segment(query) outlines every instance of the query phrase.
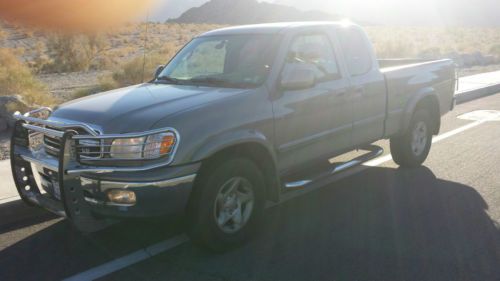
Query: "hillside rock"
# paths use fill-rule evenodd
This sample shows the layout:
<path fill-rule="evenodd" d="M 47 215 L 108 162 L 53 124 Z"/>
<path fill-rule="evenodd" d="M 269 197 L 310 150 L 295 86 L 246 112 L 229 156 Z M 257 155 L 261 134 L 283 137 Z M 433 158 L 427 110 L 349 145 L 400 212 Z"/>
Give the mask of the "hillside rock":
<path fill-rule="evenodd" d="M 15 121 L 12 115 L 15 111 L 19 111 L 24 112 L 29 110 L 30 108 L 22 99 L 19 95 L 13 96 L 0 96 L 0 133 L 6 130 L 10 127 L 12 127 Z"/>
<path fill-rule="evenodd" d="M 293 21 L 306 21 L 339 20 L 338 16 L 319 11 L 312 11 L 304 12 L 292 7 L 264 2 L 259 2 L 255 0 L 212 0 L 199 7 L 192 8 L 183 13 L 180 17 L 169 21 L 181 23 L 209 23 L 235 25 L 242 24 L 248 24 L 272 22 Z"/>

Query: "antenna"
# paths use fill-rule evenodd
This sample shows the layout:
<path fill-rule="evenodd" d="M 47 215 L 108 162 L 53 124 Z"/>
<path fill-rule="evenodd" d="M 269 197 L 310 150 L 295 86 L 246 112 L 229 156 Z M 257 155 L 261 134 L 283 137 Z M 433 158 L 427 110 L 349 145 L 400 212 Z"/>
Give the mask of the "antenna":
<path fill-rule="evenodd" d="M 149 12 L 148 10 L 146 17 L 145 35 L 144 39 L 143 56 L 142 76 L 142 83 L 144 83 L 145 73 L 146 57 L 147 49 L 148 35 L 149 17 Z"/>

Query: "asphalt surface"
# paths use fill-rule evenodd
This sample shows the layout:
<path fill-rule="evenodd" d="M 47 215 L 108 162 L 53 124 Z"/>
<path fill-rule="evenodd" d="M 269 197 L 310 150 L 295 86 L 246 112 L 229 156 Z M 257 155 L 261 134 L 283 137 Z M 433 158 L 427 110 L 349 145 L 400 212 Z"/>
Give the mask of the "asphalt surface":
<path fill-rule="evenodd" d="M 198 248 L 190 242 L 103 277 L 99 280 L 500 280 L 500 120 L 485 122 L 433 144 L 429 157 L 422 167 L 414 169 L 400 169 L 390 160 L 376 167 L 368 167 L 309 193 L 268 209 L 259 235 L 247 245 L 223 254 L 213 254 Z M 66 278 L 182 233 L 182 220 L 177 218 L 124 223 L 91 235 L 83 235 L 72 230 L 66 221 L 48 215 L 0 229 L 0 280 L 56 280 Z M 500 94 L 461 104 L 443 118 L 441 135 L 475 121 L 457 119 L 458 115 L 477 110 L 500 110 Z M 386 140 L 378 143 L 388 150 Z"/>

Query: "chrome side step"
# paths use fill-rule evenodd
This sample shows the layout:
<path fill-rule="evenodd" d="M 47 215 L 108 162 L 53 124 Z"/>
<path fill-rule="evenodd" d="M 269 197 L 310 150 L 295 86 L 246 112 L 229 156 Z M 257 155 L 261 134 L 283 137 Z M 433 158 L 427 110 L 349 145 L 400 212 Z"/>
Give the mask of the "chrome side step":
<path fill-rule="evenodd" d="M 313 178 L 308 179 L 304 179 L 297 181 L 285 183 L 285 190 L 291 190 L 301 188 L 309 184 L 317 181 L 326 177 L 339 173 L 348 169 L 359 165 L 363 163 L 373 159 L 383 154 L 384 150 L 380 147 L 375 145 L 370 145 L 359 149 L 369 151 L 365 154 L 360 156 L 339 165 L 335 165 L 331 171 L 321 173 Z"/>

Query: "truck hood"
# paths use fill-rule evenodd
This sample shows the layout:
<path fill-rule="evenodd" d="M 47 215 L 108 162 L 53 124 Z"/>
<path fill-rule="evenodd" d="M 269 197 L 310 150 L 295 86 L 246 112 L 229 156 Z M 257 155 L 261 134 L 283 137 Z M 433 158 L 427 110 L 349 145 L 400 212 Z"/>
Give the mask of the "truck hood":
<path fill-rule="evenodd" d="M 83 122 L 105 133 L 116 133 L 139 132 L 154 128 L 156 122 L 169 116 L 206 103 L 210 103 L 230 96 L 247 92 L 249 89 L 236 89 L 158 84 L 142 84 L 84 97 L 61 105 L 55 109 L 50 118 L 55 121 L 78 122 Z"/>

